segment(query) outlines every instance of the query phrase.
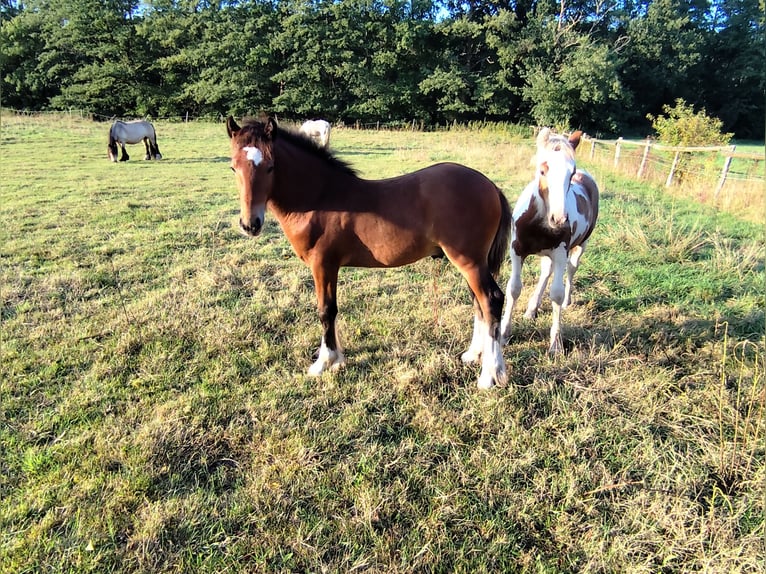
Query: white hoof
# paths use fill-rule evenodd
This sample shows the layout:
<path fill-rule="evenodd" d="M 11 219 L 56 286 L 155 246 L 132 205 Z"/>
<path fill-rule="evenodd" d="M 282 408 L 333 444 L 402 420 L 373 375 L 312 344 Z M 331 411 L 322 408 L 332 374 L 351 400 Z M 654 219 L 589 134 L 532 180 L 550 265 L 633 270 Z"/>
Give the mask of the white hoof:
<path fill-rule="evenodd" d="M 319 376 L 327 370 L 337 371 L 343 366 L 345 365 L 345 358 L 342 353 L 334 351 L 330 351 L 326 349 L 321 349 L 319 357 L 308 370 L 308 374 L 311 376 Z"/>
<path fill-rule="evenodd" d="M 481 356 L 481 352 L 469 348 L 468 350 L 461 355 L 461 361 L 466 364 L 470 364 L 475 363 L 479 361 Z"/>
<path fill-rule="evenodd" d="M 493 373 L 491 370 L 484 369 L 480 375 L 477 382 L 478 388 L 483 389 L 490 389 L 497 385 L 498 386 L 502 387 L 507 385 L 507 374 L 504 363 L 498 366 Z"/>
<path fill-rule="evenodd" d="M 485 390 L 493 388 L 495 385 L 494 379 L 491 374 L 483 373 L 479 376 L 477 383 L 478 388 Z"/>
<path fill-rule="evenodd" d="M 345 357 L 341 354 L 339 354 L 339 356 L 334 363 L 330 366 L 330 370 L 334 372 L 338 372 L 341 368 L 345 366 Z"/>

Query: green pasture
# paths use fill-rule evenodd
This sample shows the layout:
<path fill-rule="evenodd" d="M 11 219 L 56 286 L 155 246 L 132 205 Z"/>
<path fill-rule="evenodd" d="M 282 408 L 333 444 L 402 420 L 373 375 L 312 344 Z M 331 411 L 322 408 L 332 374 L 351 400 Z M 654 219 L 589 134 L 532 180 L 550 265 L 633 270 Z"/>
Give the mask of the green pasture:
<path fill-rule="evenodd" d="M 272 217 L 256 240 L 236 232 L 237 202 L 224 124 L 156 123 L 163 161 L 144 162 L 142 146 L 131 146 L 132 161 L 113 165 L 106 156 L 107 125 L 74 118 L 1 117 L 0 130 L 0 571 L 9 573 L 506 572 L 762 572 L 765 534 L 764 233 L 760 223 L 614 175 L 603 165 L 589 166 L 602 188 L 601 219 L 576 278 L 573 307 L 563 312 L 564 357 L 546 356 L 550 309 L 546 303 L 535 322 L 516 317 L 513 338 L 505 349 L 509 386 L 482 392 L 476 388 L 477 367 L 462 365 L 459 358 L 471 339 L 472 309 L 467 287 L 447 262 L 429 259 L 399 270 L 343 269 L 339 286 L 339 328 L 349 361 L 343 370 L 314 379 L 305 375 L 321 337 L 310 273 L 295 256 Z M 482 170 L 502 187 L 512 202 L 531 176 L 532 138 L 495 129 L 446 131 L 437 133 L 337 130 L 332 133 L 332 149 L 370 179 L 399 174 L 446 159 Z M 524 269 L 525 295 L 530 292 L 538 264 L 529 261 Z M 499 279 L 504 288 L 510 271 L 506 264 Z M 750 210 L 763 210 L 762 197 Z"/>

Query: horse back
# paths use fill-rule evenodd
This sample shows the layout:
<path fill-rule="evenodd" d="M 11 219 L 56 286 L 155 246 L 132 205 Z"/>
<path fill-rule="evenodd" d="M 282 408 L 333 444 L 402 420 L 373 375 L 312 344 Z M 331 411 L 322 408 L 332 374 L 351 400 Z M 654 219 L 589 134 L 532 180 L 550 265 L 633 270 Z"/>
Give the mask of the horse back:
<path fill-rule="evenodd" d="M 411 173 L 383 180 L 350 180 L 330 193 L 303 218 L 292 218 L 293 222 L 302 219 L 302 225 L 293 224 L 293 229 L 282 226 L 300 258 L 320 245 L 324 252 L 337 252 L 341 266 L 390 267 L 408 264 L 427 256 L 445 254 L 449 257 L 466 257 L 477 261 L 486 258 L 501 221 L 503 210 L 497 187 L 481 173 L 459 164 L 438 164 Z"/>

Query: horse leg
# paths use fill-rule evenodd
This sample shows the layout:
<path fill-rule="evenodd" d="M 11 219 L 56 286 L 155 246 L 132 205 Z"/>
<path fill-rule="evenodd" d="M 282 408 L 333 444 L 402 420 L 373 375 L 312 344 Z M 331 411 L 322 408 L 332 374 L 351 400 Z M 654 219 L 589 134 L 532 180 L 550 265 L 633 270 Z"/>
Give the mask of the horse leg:
<path fill-rule="evenodd" d="M 320 375 L 327 369 L 336 370 L 345 364 L 345 359 L 338 338 L 336 328 L 337 305 L 336 296 L 338 272 L 338 267 L 327 268 L 320 264 L 315 264 L 312 269 L 320 319 L 323 329 L 322 340 L 317 359 L 309 369 L 308 374 L 314 376 Z"/>
<path fill-rule="evenodd" d="M 571 305 L 571 290 L 574 276 L 579 266 L 579 261 L 584 251 L 586 243 L 573 247 L 570 251 L 567 266 L 567 274 L 565 280 L 565 288 L 564 299 L 562 305 L 562 309 L 565 309 Z"/>
<path fill-rule="evenodd" d="M 145 160 L 151 160 L 153 157 L 149 139 L 148 137 L 144 137 L 143 140 L 145 147 L 146 151 Z"/>
<path fill-rule="evenodd" d="M 525 258 L 518 255 L 512 247 L 510 260 L 511 258 L 512 271 L 506 289 L 506 298 L 507 302 L 501 324 L 501 334 L 503 344 L 506 344 L 510 338 L 513 312 L 522 290 L 522 282 L 521 277 L 522 269 Z"/>
<path fill-rule="evenodd" d="M 550 257 L 542 255 L 540 262 L 540 278 L 531 297 L 530 297 L 526 311 L 524 315 L 527 319 L 534 319 L 536 316 L 551 273 L 551 268 L 552 262 Z"/>
<path fill-rule="evenodd" d="M 154 140 L 150 142 L 152 146 L 152 153 L 155 160 L 159 160 L 163 159 L 161 154 L 155 136 Z"/>
<path fill-rule="evenodd" d="M 121 161 L 127 161 L 129 160 L 129 156 L 126 150 L 125 145 L 124 143 L 120 143 L 120 145 L 122 153 L 120 160 Z"/>
<path fill-rule="evenodd" d="M 502 310 L 504 295 L 486 266 L 461 269 L 479 303 L 482 319 L 480 332 L 483 336 L 482 365 L 478 383 L 478 388 L 487 389 L 492 387 L 496 384 L 505 385 L 507 381 L 507 373 L 502 351 L 502 345 L 500 333 L 500 318 Z"/>
<path fill-rule="evenodd" d="M 553 278 L 550 290 L 550 297 L 552 304 L 552 324 L 550 334 L 550 339 L 549 354 L 553 355 L 561 353 L 563 350 L 560 334 L 560 321 L 562 305 L 565 295 L 564 276 L 568 262 L 567 253 L 564 247 L 559 247 L 552 253 L 553 265 Z"/>
<path fill-rule="evenodd" d="M 472 296 L 474 308 L 474 323 L 472 339 L 468 349 L 461 355 L 461 360 L 467 364 L 474 363 L 478 361 L 484 348 L 485 341 L 484 332 L 484 322 L 481 307 L 476 297 L 472 291 Z"/>

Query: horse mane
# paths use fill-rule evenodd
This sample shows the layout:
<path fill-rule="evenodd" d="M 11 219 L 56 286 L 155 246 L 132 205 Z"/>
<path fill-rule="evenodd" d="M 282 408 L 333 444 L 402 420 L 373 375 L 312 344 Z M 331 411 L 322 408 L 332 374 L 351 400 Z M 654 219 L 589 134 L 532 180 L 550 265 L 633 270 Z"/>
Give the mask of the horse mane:
<path fill-rule="evenodd" d="M 314 140 L 296 131 L 284 128 L 277 125 L 276 131 L 272 136 L 274 140 L 280 139 L 290 143 L 291 145 L 320 159 L 332 167 L 345 173 L 353 176 L 358 177 L 358 172 L 345 161 L 338 158 L 331 152 L 327 149 L 318 145 Z M 247 139 L 262 140 L 265 123 L 261 120 L 249 118 L 243 121 L 240 132 L 246 135 Z"/>
<path fill-rule="evenodd" d="M 538 151 L 537 156 L 539 162 L 540 151 L 545 151 L 562 152 L 566 155 L 567 159 L 575 160 L 575 147 L 569 139 L 566 135 L 555 133 L 549 128 L 543 128 L 538 135 L 537 142 Z M 579 135 L 583 132 L 574 132 L 574 135 L 578 135 L 578 144 L 579 142 Z"/>
<path fill-rule="evenodd" d="M 546 151 L 559 151 L 564 152 L 568 159 L 575 159 L 575 151 L 567 137 L 557 134 L 551 134 L 543 149 Z"/>

